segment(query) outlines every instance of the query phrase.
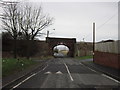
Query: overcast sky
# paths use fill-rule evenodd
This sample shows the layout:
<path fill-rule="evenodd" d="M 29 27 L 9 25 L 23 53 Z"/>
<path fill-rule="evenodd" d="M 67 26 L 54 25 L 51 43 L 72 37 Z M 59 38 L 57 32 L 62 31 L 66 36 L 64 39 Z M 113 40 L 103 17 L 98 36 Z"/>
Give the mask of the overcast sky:
<path fill-rule="evenodd" d="M 52 34 L 50 34 L 50 37 L 54 37 L 75 38 L 78 40 L 76 41 L 82 41 L 84 37 L 85 42 L 86 41 L 92 42 L 92 23 L 95 22 L 96 24 L 96 41 L 111 39 L 117 40 L 118 38 L 118 1 L 120 0 L 103 0 L 108 2 L 103 2 L 100 0 L 101 2 L 94 2 L 97 1 L 99 0 L 91 0 L 93 2 L 86 2 L 89 0 L 74 0 L 74 2 L 71 0 L 70 1 L 66 0 L 64 1 L 58 2 L 54 0 L 51 0 L 51 2 L 47 2 L 48 0 L 40 2 L 41 1 L 34 0 L 34 2 L 32 1 L 32 4 L 36 6 L 42 5 L 44 13 L 49 13 L 51 17 L 55 17 L 54 24 L 48 28 L 44 31 L 42 32 L 47 32 L 48 29 Z M 45 38 L 45 36 L 43 36 L 39 39 L 44 40 Z M 55 31 L 54 31 L 51 29 L 55 29 Z M 29 0 L 27 1 L 31 1 L 32 0 Z M 84 2 L 81 1 L 86 1 Z"/>

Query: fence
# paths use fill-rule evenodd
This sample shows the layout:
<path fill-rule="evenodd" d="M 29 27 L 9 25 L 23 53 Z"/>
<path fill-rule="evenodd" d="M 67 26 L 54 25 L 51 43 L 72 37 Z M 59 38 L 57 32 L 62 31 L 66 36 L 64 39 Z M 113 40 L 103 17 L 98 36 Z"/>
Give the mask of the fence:
<path fill-rule="evenodd" d="M 120 41 L 118 40 L 119 41 L 109 42 L 104 42 L 96 43 L 95 48 L 94 62 L 101 65 L 113 68 L 120 69 L 120 63 L 119 56 L 120 58 L 120 54 L 119 50 L 120 52 L 119 44 L 120 46 Z"/>
<path fill-rule="evenodd" d="M 115 41 L 113 42 L 106 42 L 96 43 L 95 46 L 95 51 L 105 52 L 118 54 L 119 53 L 120 53 L 119 51 L 118 53 L 119 48 L 118 50 L 119 46 L 118 48 L 119 42 L 120 41 Z"/>

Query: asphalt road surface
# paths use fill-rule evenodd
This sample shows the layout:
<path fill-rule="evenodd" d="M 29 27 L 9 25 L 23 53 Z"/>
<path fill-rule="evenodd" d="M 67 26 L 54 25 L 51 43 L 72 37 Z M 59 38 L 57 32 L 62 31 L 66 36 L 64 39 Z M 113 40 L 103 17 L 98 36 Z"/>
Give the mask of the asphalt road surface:
<path fill-rule="evenodd" d="M 116 80 L 102 73 L 96 71 L 90 68 L 89 68 L 81 63 L 80 60 L 76 60 L 71 58 L 56 58 L 54 59 L 49 61 L 44 68 L 36 73 L 34 73 L 20 82 L 13 86 L 13 88 L 96 88 L 94 89 L 101 88 L 114 88 L 118 87 L 119 82 Z"/>

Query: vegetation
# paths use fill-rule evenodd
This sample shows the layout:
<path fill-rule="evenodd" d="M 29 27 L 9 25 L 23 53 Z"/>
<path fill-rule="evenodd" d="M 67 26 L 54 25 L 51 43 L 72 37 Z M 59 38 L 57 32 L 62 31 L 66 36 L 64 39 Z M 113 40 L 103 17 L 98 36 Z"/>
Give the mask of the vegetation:
<path fill-rule="evenodd" d="M 80 60 L 89 59 L 93 58 L 93 56 L 82 56 L 78 57 L 75 57 Z"/>
<path fill-rule="evenodd" d="M 7 76 L 11 74 L 13 74 L 17 72 L 19 72 L 26 69 L 31 67 L 32 66 L 39 64 L 41 64 L 36 61 L 37 60 L 47 60 L 53 58 L 52 56 L 46 56 L 48 57 L 41 56 L 43 57 L 33 58 L 30 60 L 23 58 L 18 59 L 8 58 L 10 59 L 6 58 L 3 58 L 2 61 L 2 73 L 3 77 Z"/>
<path fill-rule="evenodd" d="M 43 10 L 41 6 L 38 7 L 40 8 L 38 8 L 27 3 L 27 2 L 24 4 L 20 2 L 13 2 L 5 1 L 7 2 L 2 1 L 1 4 L 2 9 L 3 7 L 3 11 L 1 15 L 0 14 L 0 18 L 2 22 L 2 29 L 6 32 L 4 36 L 6 40 L 7 38 L 8 40 L 8 36 L 6 39 L 6 35 L 9 35 L 9 38 L 12 38 L 14 42 L 13 43 L 14 47 L 13 48 L 13 52 L 14 58 L 17 58 L 18 54 L 17 56 L 17 49 L 18 45 L 17 44 L 17 40 L 25 40 L 29 41 L 32 40 L 32 41 L 36 39 L 38 37 L 45 34 L 41 32 L 41 31 L 53 24 L 53 18 L 48 15 L 49 14 L 45 14 L 44 15 Z M 27 50 L 26 56 L 29 60 L 30 57 L 30 49 L 33 44 L 30 42 L 27 43 L 26 52 Z"/>
<path fill-rule="evenodd" d="M 21 71 L 30 66 L 35 64 L 37 63 L 32 60 L 22 59 L 11 59 L 13 58 L 9 59 L 4 59 L 6 58 L 2 59 L 2 73 L 3 77 L 14 73 L 17 72 Z"/>

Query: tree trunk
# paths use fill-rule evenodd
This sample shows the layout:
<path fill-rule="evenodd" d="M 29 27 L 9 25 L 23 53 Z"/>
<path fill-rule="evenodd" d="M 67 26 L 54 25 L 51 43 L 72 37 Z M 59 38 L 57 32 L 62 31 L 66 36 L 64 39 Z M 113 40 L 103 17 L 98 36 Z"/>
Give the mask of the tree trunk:
<path fill-rule="evenodd" d="M 31 58 L 30 57 L 30 50 L 31 52 L 30 48 L 31 44 L 30 46 L 30 40 L 27 40 L 28 44 L 27 42 L 27 59 Z"/>
<path fill-rule="evenodd" d="M 14 58 L 17 58 L 17 41 L 18 40 L 14 39 Z"/>

